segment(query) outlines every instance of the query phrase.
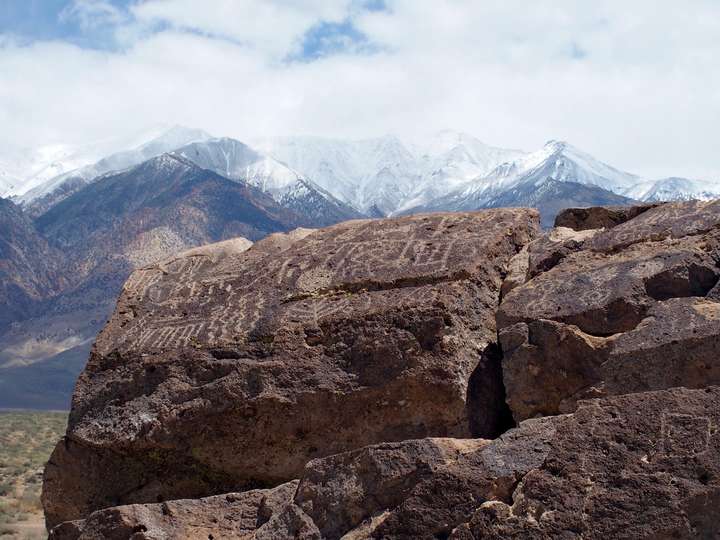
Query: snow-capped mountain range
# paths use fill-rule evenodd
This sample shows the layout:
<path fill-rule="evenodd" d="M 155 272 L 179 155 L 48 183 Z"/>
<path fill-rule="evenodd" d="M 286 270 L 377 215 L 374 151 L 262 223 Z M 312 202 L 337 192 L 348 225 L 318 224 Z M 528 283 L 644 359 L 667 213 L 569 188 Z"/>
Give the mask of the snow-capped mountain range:
<path fill-rule="evenodd" d="M 466 134 L 446 130 L 423 139 L 405 142 L 393 136 L 353 141 L 311 137 L 280 137 L 255 141 L 251 143 L 261 151 L 276 158 L 302 173 L 339 199 L 345 201 L 363 213 L 388 215 L 429 202 L 450 192 L 480 176 L 488 173 L 498 165 L 522 156 L 522 152 L 491 147 Z"/>
<path fill-rule="evenodd" d="M 260 153 L 241 142 L 230 138 L 220 138 L 195 142 L 175 150 L 172 154 L 180 156 L 203 168 L 235 181 L 248 183 L 270 195 L 283 206 L 308 217 L 318 225 L 327 225 L 349 219 L 362 217 L 362 214 L 349 205 L 340 200 L 305 176 L 269 155 Z"/>
<path fill-rule="evenodd" d="M 86 145 L 55 144 L 20 150 L 4 149 L 0 150 L 0 190 L 5 183 L 4 193 L 0 192 L 0 196 L 19 196 L 59 178 L 70 172 L 77 175 L 93 178 L 100 174 L 139 163 L 126 163 L 118 153 L 125 151 L 139 152 L 145 156 L 141 161 L 188 143 L 197 138 L 211 137 L 200 130 L 160 125 L 122 137 L 111 137 Z M 157 148 L 158 144 L 168 149 Z"/>
<path fill-rule="evenodd" d="M 229 179 L 248 183 L 268 193 L 278 202 L 298 212 L 312 214 L 323 223 L 365 215 L 374 217 L 431 210 L 468 210 L 503 204 L 528 204 L 533 192 L 549 181 L 586 186 L 582 193 L 594 193 L 586 205 L 601 200 L 629 199 L 650 202 L 693 198 L 704 199 L 720 197 L 720 181 L 678 178 L 648 179 L 616 169 L 565 142 L 552 140 L 539 150 L 531 153 L 488 146 L 470 135 L 448 130 L 412 140 L 389 136 L 359 140 L 345 140 L 306 136 L 263 138 L 246 143 L 228 138 L 215 138 L 200 130 L 176 126 L 159 133 L 155 131 L 129 139 L 107 141 L 74 149 L 63 147 L 40 149 L 0 158 L 0 196 L 9 197 L 38 215 L 69 195 L 108 173 L 121 171 L 169 151 Z M 330 213 L 333 219 L 321 220 L 322 213 Z M 555 188 L 542 190 L 547 195 L 558 192 Z"/>
<path fill-rule="evenodd" d="M 20 204 L 26 205 L 34 201 L 45 200 L 44 207 L 48 207 L 95 179 L 107 173 L 121 171 L 157 156 L 193 142 L 207 140 L 212 137 L 203 131 L 176 126 L 159 132 L 152 130 L 140 138 L 148 139 L 136 146 L 137 138 L 130 139 L 132 144 L 120 138 L 113 141 L 115 151 L 95 159 L 97 147 L 91 147 L 92 152 L 87 152 L 85 148 L 76 149 L 69 155 L 73 156 L 66 161 L 58 160 L 47 166 L 44 170 L 63 170 L 63 172 L 38 181 L 46 175 L 34 176 L 20 187 L 10 193 Z M 81 166 L 73 167 L 81 163 Z"/>

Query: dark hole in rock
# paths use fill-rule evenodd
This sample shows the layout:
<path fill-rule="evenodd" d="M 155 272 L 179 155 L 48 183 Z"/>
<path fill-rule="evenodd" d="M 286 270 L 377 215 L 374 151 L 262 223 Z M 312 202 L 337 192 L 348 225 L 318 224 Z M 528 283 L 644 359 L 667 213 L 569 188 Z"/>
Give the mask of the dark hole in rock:
<path fill-rule="evenodd" d="M 309 327 L 304 329 L 306 343 L 310 346 L 314 346 L 318 345 L 322 343 L 324 337 L 323 333 L 321 329 L 316 327 L 316 328 Z"/>
<path fill-rule="evenodd" d="M 515 426 L 511 411 L 506 402 L 506 393 L 503 381 L 502 364 L 502 352 L 497 344 L 491 343 L 485 349 L 478 365 L 469 378 L 467 401 L 469 428 L 473 437 L 493 439 Z"/>
<path fill-rule="evenodd" d="M 223 348 L 210 349 L 210 354 L 216 359 L 220 360 L 225 359 L 240 359 L 241 357 L 238 352 L 231 349 Z"/>
<path fill-rule="evenodd" d="M 140 524 L 141 525 L 136 525 L 132 530 L 133 533 L 147 532 L 148 528 L 144 525 Z"/>
<path fill-rule="evenodd" d="M 710 480 L 710 476 L 708 472 L 704 470 L 699 476 L 698 480 L 704 485 L 708 485 Z"/>

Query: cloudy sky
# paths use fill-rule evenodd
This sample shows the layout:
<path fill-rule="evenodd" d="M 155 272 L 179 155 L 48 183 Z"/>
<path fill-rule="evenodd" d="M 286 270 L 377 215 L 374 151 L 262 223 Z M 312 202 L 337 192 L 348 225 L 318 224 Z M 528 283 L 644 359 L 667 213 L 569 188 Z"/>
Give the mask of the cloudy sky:
<path fill-rule="evenodd" d="M 260 135 L 287 134 L 362 137 L 391 133 L 406 136 L 446 128 L 466 131 L 493 145 L 535 150 L 549 139 L 564 139 L 618 167 L 648 176 L 679 175 L 720 179 L 720 2 L 714 0 L 17 0 L 0 0 L 0 143 L 4 148 L 66 141 L 74 144 L 132 132 L 157 123 L 182 124 L 241 139 Z"/>

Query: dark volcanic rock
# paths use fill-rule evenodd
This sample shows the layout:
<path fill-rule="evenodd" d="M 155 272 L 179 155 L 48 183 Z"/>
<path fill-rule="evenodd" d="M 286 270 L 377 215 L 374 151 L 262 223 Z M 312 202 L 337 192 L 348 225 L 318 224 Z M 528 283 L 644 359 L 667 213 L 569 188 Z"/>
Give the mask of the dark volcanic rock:
<path fill-rule="evenodd" d="M 507 399 L 517 421 L 540 414 L 555 414 L 572 411 L 578 399 L 682 386 L 695 388 L 720 383 L 720 305 L 713 291 L 720 277 L 720 202 L 666 204 L 643 212 L 633 219 L 605 231 L 584 231 L 586 238 L 559 242 L 550 235 L 529 245 L 528 282 L 517 278 L 497 312 Z"/>
<path fill-rule="evenodd" d="M 542 463 L 555 430 L 553 424 L 545 419 L 531 420 L 496 440 L 430 439 L 383 444 L 310 462 L 307 466 L 294 500 L 313 521 L 325 538 L 338 538 L 354 530 L 357 538 L 434 538 L 446 536 L 457 525 L 467 520 L 482 503 L 488 500 L 509 500 L 519 478 Z"/>
<path fill-rule="evenodd" d="M 151 540 L 180 539 L 219 539 L 248 537 L 291 501 L 299 482 L 294 481 L 269 490 L 253 490 L 240 493 L 233 493 L 193 500 L 177 500 L 153 504 L 121 506 L 98 511 L 92 514 L 85 520 L 64 523 L 50 531 L 50 540 L 89 540 L 109 538 L 116 539 Z"/>
<path fill-rule="evenodd" d="M 659 204 L 646 204 L 648 205 L 630 206 L 600 206 L 585 208 L 569 208 L 562 211 L 555 217 L 555 227 L 566 227 L 577 231 L 590 229 L 611 228 L 636 217 L 647 210 L 657 207 Z"/>
<path fill-rule="evenodd" d="M 244 254 L 230 255 L 217 264 L 205 257 L 184 257 L 136 271 L 126 284 L 113 317 L 96 342 L 91 358 L 77 385 L 66 439 L 59 443 L 46 469 L 43 499 L 49 525 L 86 516 L 94 510 L 121 504 L 203 496 L 277 484 L 299 476 L 308 460 L 384 441 L 437 436 L 444 437 L 495 436 L 502 427 L 497 405 L 486 413 L 474 409 L 471 424 L 482 433 L 470 431 L 468 384 L 473 375 L 473 403 L 496 403 L 503 399 L 497 364 L 479 361 L 495 337 L 494 313 L 509 259 L 536 234 L 538 217 L 534 211 L 505 209 L 472 214 L 442 214 L 378 221 L 353 221 L 310 234 L 292 243 L 277 239 L 260 242 Z M 299 505 L 267 523 L 276 530 L 313 532 L 306 527 L 307 508 Z"/>
<path fill-rule="evenodd" d="M 557 430 L 543 464 L 525 475 L 514 492 L 511 503 L 494 501 L 481 505 L 470 521 L 453 532 L 452 539 L 564 538 L 610 539 L 717 538 L 720 533 L 720 434 L 720 388 L 713 387 L 702 390 L 678 389 L 629 395 L 603 400 L 584 401 L 574 414 L 552 419 Z"/>
<path fill-rule="evenodd" d="M 594 209 L 570 222 L 533 241 L 537 216 L 518 210 L 351 222 L 323 230 L 270 236 L 243 253 L 215 244 L 133 273 L 77 384 L 67 437 L 57 447 L 45 472 L 44 501 L 50 525 L 69 518 L 52 532 L 54 539 L 242 538 L 255 540 L 556 538 L 619 539 L 719 538 L 720 526 L 720 202 L 664 204 L 623 218 Z M 511 425 L 510 411 L 520 425 L 489 441 Z M 494 315 L 500 344 L 494 342 Z M 582 223 L 605 224 L 589 230 Z"/>
<path fill-rule="evenodd" d="M 377 539 L 584 538 L 593 539 L 716 538 L 720 531 L 720 431 L 720 387 L 701 390 L 675 389 L 580 402 L 574 414 L 528 420 L 496 440 L 427 439 L 381 444 L 309 462 L 300 481 L 269 491 L 253 491 L 204 499 L 122 507 L 96 511 L 85 521 L 63 524 L 52 533 L 55 540 L 107 538 L 125 539 L 198 538 L 295 539 Z"/>

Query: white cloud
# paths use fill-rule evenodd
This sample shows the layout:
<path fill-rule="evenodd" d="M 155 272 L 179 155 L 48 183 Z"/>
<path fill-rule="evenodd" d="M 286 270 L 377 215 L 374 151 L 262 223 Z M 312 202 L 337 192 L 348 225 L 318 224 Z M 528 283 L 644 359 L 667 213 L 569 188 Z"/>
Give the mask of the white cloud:
<path fill-rule="evenodd" d="M 713 1 L 691 0 L 682 3 L 660 0 L 581 2 L 566 0 L 509 1 L 434 0 L 387 0 L 388 11 L 362 12 L 358 2 L 261 0 L 148 0 L 132 7 L 132 22 L 115 23 L 123 48 L 115 52 L 92 51 L 57 42 L 21 46 L 0 36 L 0 117 L 6 144 L 61 141 L 80 142 L 158 122 L 178 123 L 205 128 L 212 133 L 242 138 L 275 133 L 310 133 L 335 136 L 367 136 L 390 132 L 403 134 L 452 127 L 472 133 L 492 144 L 534 149 L 550 138 L 564 138 L 614 165 L 644 175 L 720 176 L 717 129 L 720 124 L 720 5 Z M 368 38 L 376 54 L 341 53 L 305 63 L 284 61 L 298 51 L 305 32 L 323 22 L 342 22 L 348 17 Z M 148 31 L 160 22 L 164 31 Z"/>
<path fill-rule="evenodd" d="M 132 11 L 140 24 L 165 23 L 176 29 L 193 30 L 217 37 L 231 39 L 269 55 L 283 55 L 293 49 L 304 33 L 319 21 L 338 22 L 346 16 L 350 5 L 350 0 L 309 0 L 300 2 L 291 0 L 205 0 L 201 2 L 194 0 L 150 0 L 133 6 Z"/>

